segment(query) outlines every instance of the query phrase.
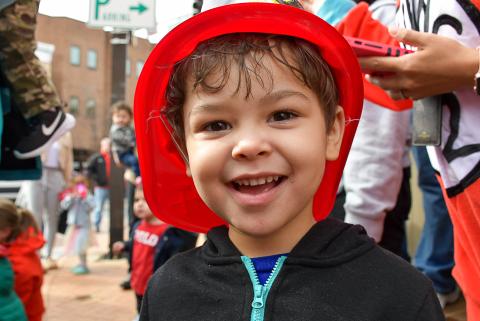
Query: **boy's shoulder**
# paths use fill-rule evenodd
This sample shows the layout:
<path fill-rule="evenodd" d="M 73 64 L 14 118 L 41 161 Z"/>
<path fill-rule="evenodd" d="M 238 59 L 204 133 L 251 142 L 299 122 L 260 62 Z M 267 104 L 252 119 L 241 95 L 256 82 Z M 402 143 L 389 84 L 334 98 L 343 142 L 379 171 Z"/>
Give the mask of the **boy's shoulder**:
<path fill-rule="evenodd" d="M 200 267 L 202 260 L 201 255 L 202 247 L 199 247 L 179 253 L 172 257 L 154 272 L 149 282 L 149 287 L 151 287 L 151 293 L 163 293 L 169 289 L 172 290 L 176 289 L 180 290 L 178 281 L 181 281 L 181 283 L 188 282 L 193 275 L 199 275 L 198 267 Z M 185 276 L 190 276 L 186 278 Z"/>

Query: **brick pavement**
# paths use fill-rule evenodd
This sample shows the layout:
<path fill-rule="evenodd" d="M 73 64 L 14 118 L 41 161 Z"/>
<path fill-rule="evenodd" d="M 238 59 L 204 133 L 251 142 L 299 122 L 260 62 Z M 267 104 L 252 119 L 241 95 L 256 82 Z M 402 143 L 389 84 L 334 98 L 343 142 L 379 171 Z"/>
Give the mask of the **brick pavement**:
<path fill-rule="evenodd" d="M 89 249 L 88 256 L 91 273 L 87 275 L 78 276 L 71 274 L 70 269 L 78 263 L 75 257 L 63 257 L 58 261 L 60 269 L 49 271 L 45 276 L 43 288 L 43 292 L 46 309 L 43 321 L 132 321 L 136 315 L 134 295 L 132 291 L 124 291 L 118 285 L 126 277 L 127 265 L 126 260 L 98 260 L 106 252 L 108 241 L 108 233 L 101 233 L 97 235 L 98 246 Z M 60 236 L 59 245 L 63 242 Z"/>

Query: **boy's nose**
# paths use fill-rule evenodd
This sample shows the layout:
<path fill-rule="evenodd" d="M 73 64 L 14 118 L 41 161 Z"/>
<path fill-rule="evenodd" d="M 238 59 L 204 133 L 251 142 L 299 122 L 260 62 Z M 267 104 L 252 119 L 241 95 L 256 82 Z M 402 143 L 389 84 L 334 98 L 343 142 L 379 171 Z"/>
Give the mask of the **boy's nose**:
<path fill-rule="evenodd" d="M 258 137 L 249 137 L 251 138 L 241 140 L 236 144 L 232 150 L 232 157 L 237 160 L 243 160 L 241 159 L 249 160 L 254 159 L 258 157 L 262 157 L 267 156 L 271 153 L 272 149 L 271 145 L 266 141 Z"/>

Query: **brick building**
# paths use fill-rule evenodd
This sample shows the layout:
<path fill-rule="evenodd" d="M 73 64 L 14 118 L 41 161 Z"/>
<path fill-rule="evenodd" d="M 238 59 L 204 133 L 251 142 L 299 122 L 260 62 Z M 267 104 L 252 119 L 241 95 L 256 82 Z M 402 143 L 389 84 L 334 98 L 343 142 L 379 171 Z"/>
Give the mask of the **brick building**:
<path fill-rule="evenodd" d="M 75 115 L 78 125 L 72 130 L 76 160 L 83 160 L 92 152 L 98 149 L 100 139 L 108 134 L 110 123 L 111 82 L 112 58 L 110 39 L 111 34 L 100 29 L 94 29 L 87 27 L 85 23 L 68 18 L 39 15 L 36 36 L 38 42 L 54 45 L 53 57 L 50 68 L 51 75 L 61 98 L 68 106 L 69 112 Z M 136 83 L 143 64 L 154 45 L 150 44 L 146 39 L 133 38 L 127 50 L 125 95 L 125 99 L 132 105 Z"/>

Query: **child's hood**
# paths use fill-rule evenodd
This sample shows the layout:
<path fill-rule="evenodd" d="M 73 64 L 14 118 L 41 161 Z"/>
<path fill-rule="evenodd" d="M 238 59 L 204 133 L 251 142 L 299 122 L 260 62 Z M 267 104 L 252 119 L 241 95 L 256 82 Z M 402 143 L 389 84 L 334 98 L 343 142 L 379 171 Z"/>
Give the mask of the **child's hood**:
<path fill-rule="evenodd" d="M 9 249 L 10 255 L 24 255 L 37 252 L 38 250 L 42 248 L 45 243 L 44 237 L 41 232 L 36 232 L 31 226 L 27 230 L 20 234 L 18 238 L 10 244 Z"/>
<path fill-rule="evenodd" d="M 296 264 L 308 266 L 326 267 L 339 265 L 350 261 L 362 255 L 376 247 L 373 239 L 368 236 L 364 228 L 358 225 L 352 225 L 341 222 L 335 219 L 328 218 L 315 224 L 291 251 L 285 264 Z M 208 234 L 208 240 L 202 252 L 204 257 L 208 263 L 214 265 L 240 261 L 240 253 L 238 250 L 228 238 L 228 229 L 225 227 L 218 227 L 211 230 Z"/>

